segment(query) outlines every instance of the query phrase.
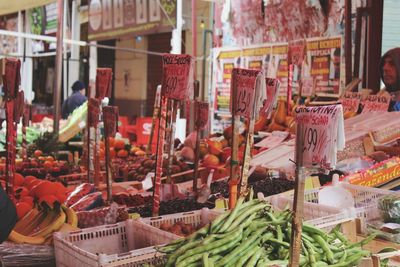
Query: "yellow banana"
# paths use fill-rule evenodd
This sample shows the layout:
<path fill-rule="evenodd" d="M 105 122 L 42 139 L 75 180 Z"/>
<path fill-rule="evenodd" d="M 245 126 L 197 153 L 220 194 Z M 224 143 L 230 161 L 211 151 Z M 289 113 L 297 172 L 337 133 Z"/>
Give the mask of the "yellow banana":
<path fill-rule="evenodd" d="M 49 225 L 37 232 L 30 236 L 40 236 L 46 238 L 54 232 L 59 230 L 64 223 L 66 218 L 66 216 L 63 210 L 60 209 L 58 212 L 58 215 Z"/>
<path fill-rule="evenodd" d="M 48 211 L 46 216 L 44 220 L 34 228 L 32 232 L 29 233 L 29 236 L 35 236 L 35 235 L 48 227 L 58 218 L 59 214 L 60 211 L 55 210 L 51 210 L 49 211 Z"/>
<path fill-rule="evenodd" d="M 31 237 L 29 236 L 23 235 L 13 230 L 10 234 L 8 238 L 10 241 L 21 244 L 25 243 L 26 244 L 35 244 L 35 245 L 39 244 L 43 244 L 45 241 L 45 239 L 44 238 L 39 236 L 35 237 Z"/>
<path fill-rule="evenodd" d="M 37 227 L 45 220 L 48 215 L 47 211 L 40 211 L 32 220 L 32 221 L 23 228 L 17 230 L 17 232 L 23 235 L 29 236 L 32 232 L 34 232 Z"/>
<path fill-rule="evenodd" d="M 67 217 L 66 222 L 67 223 L 73 226 L 73 227 L 77 227 L 78 223 L 78 218 L 75 211 L 73 209 L 69 208 L 64 205 L 61 206 L 65 213 Z"/>
<path fill-rule="evenodd" d="M 21 233 L 28 225 L 32 224 L 33 221 L 36 216 L 38 216 L 39 212 L 39 210 L 35 208 L 32 209 L 32 210 L 28 212 L 25 216 L 18 221 L 14 227 L 14 230 L 17 232 Z"/>

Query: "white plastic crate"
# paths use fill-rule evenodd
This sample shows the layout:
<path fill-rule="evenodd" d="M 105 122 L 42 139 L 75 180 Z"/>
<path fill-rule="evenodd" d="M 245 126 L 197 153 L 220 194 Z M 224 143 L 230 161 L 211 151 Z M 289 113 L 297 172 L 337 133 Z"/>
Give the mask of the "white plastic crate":
<path fill-rule="evenodd" d="M 140 261 L 145 257 L 147 262 L 152 258 L 159 260 L 154 249 L 141 249 L 152 246 L 164 244 L 168 243 L 175 239 L 173 235 L 156 228 L 137 220 L 127 220 L 127 221 L 115 224 L 89 228 L 67 233 L 58 232 L 54 234 L 54 242 L 56 261 L 57 267 L 88 266 L 100 266 L 104 267 L 117 266 L 128 266 L 132 267 L 141 266 Z"/>
<path fill-rule="evenodd" d="M 184 223 L 192 225 L 193 227 L 198 228 L 207 224 L 219 216 L 223 212 L 207 209 L 209 208 L 202 208 L 204 209 L 193 211 L 173 214 L 155 217 L 143 218 L 139 218 L 142 222 L 157 228 L 160 228 L 161 224 L 166 223 L 172 225 L 180 221 L 184 222 Z M 167 233 L 172 237 L 176 239 L 182 237 L 171 233 Z"/>

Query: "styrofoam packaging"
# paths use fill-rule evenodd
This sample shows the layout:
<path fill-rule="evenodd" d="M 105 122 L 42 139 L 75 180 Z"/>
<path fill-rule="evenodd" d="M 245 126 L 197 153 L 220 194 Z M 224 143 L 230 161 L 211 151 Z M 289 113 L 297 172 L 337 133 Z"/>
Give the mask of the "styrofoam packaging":
<path fill-rule="evenodd" d="M 115 224 L 89 228 L 67 233 L 58 232 L 54 234 L 54 242 L 56 261 L 57 267 L 86 266 L 133 266 L 131 267 L 141 266 L 140 262 L 144 257 L 148 263 L 151 258 L 158 259 L 162 254 L 157 252 L 153 249 L 149 249 L 148 247 L 165 244 L 173 241 L 176 237 L 168 233 L 137 220 L 127 220 L 127 221 Z"/>

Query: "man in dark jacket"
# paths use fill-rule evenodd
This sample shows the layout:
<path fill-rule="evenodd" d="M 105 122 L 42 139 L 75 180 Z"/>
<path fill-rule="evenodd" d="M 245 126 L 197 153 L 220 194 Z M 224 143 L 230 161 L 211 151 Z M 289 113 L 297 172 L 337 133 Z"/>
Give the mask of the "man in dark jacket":
<path fill-rule="evenodd" d="M 17 216 L 15 206 L 12 202 L 8 197 L 6 193 L 0 185 L 0 243 L 1 243 L 7 239 L 10 233 L 11 232 L 15 225 L 17 220 Z"/>
<path fill-rule="evenodd" d="M 85 95 L 86 94 L 86 90 L 85 86 L 82 82 L 78 81 L 76 81 L 72 86 L 73 93 L 69 98 L 65 100 L 62 106 L 62 117 L 63 119 L 67 119 L 70 114 L 77 108 L 83 104 L 87 99 Z"/>
<path fill-rule="evenodd" d="M 393 48 L 384 54 L 381 60 L 380 65 L 381 76 L 382 80 L 386 87 L 380 91 L 377 95 L 385 95 L 391 98 L 391 102 L 389 107 L 389 111 L 400 111 L 400 48 Z"/>

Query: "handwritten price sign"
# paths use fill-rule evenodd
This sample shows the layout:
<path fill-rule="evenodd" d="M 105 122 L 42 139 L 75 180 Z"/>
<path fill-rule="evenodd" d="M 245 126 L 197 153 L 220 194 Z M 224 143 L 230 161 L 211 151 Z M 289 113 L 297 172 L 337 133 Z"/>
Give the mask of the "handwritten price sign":
<path fill-rule="evenodd" d="M 335 153 L 338 140 L 338 121 L 340 117 L 343 117 L 342 107 L 339 105 L 335 105 L 331 106 L 311 107 L 297 107 L 295 110 L 296 122 L 303 125 L 303 147 L 301 152 L 303 153 L 303 167 L 309 167 L 318 166 L 329 167 L 336 162 L 336 157 Z"/>
<path fill-rule="evenodd" d="M 165 54 L 162 59 L 163 65 L 162 90 L 162 95 L 168 98 L 178 100 L 185 100 L 187 97 L 190 85 L 190 81 L 193 61 L 190 55 L 185 55 Z"/>
<path fill-rule="evenodd" d="M 21 64 L 20 60 L 10 58 L 12 59 L 6 59 L 5 66 L 5 73 L 3 76 L 3 80 L 5 91 L 5 95 L 8 100 L 14 99 L 17 97 L 20 81 L 20 68 Z"/>
<path fill-rule="evenodd" d="M 267 98 L 268 99 L 264 100 L 263 106 L 260 112 L 260 114 L 268 114 L 272 108 L 277 96 L 279 85 L 280 84 L 278 79 L 268 78 L 265 79 L 266 83 L 266 92 Z"/>
<path fill-rule="evenodd" d="M 378 96 L 379 95 L 369 95 L 362 103 L 363 106 L 362 113 L 375 112 L 384 112 L 388 111 L 389 104 L 390 102 L 390 98 L 386 96 L 382 95 Z"/>
<path fill-rule="evenodd" d="M 341 103 L 343 107 L 343 112 L 357 112 L 358 110 L 361 99 L 361 93 L 355 92 L 346 92 L 341 99 Z"/>
<path fill-rule="evenodd" d="M 256 70 L 241 69 L 235 68 L 232 73 L 231 96 L 233 96 L 233 92 L 237 92 L 233 98 L 236 103 L 232 103 L 233 110 L 233 114 L 243 116 L 249 118 L 251 113 L 253 109 L 255 87 L 257 75 L 258 75 L 260 71 Z"/>
<path fill-rule="evenodd" d="M 111 91 L 112 73 L 112 69 L 110 68 L 99 68 L 97 69 L 96 78 L 96 93 L 95 98 L 100 99 L 102 99 L 106 97 L 110 98 L 111 96 Z"/>
<path fill-rule="evenodd" d="M 118 112 L 118 107 L 114 106 L 105 106 L 107 107 L 103 107 L 103 119 L 105 126 L 105 136 L 110 137 L 114 137 L 116 133 L 118 130 L 118 116 L 119 110 Z"/>
<path fill-rule="evenodd" d="M 196 118 L 195 125 L 197 129 L 204 129 L 206 126 L 208 122 L 209 112 L 209 104 L 208 102 L 198 101 L 199 102 L 195 102 L 195 110 Z"/>

